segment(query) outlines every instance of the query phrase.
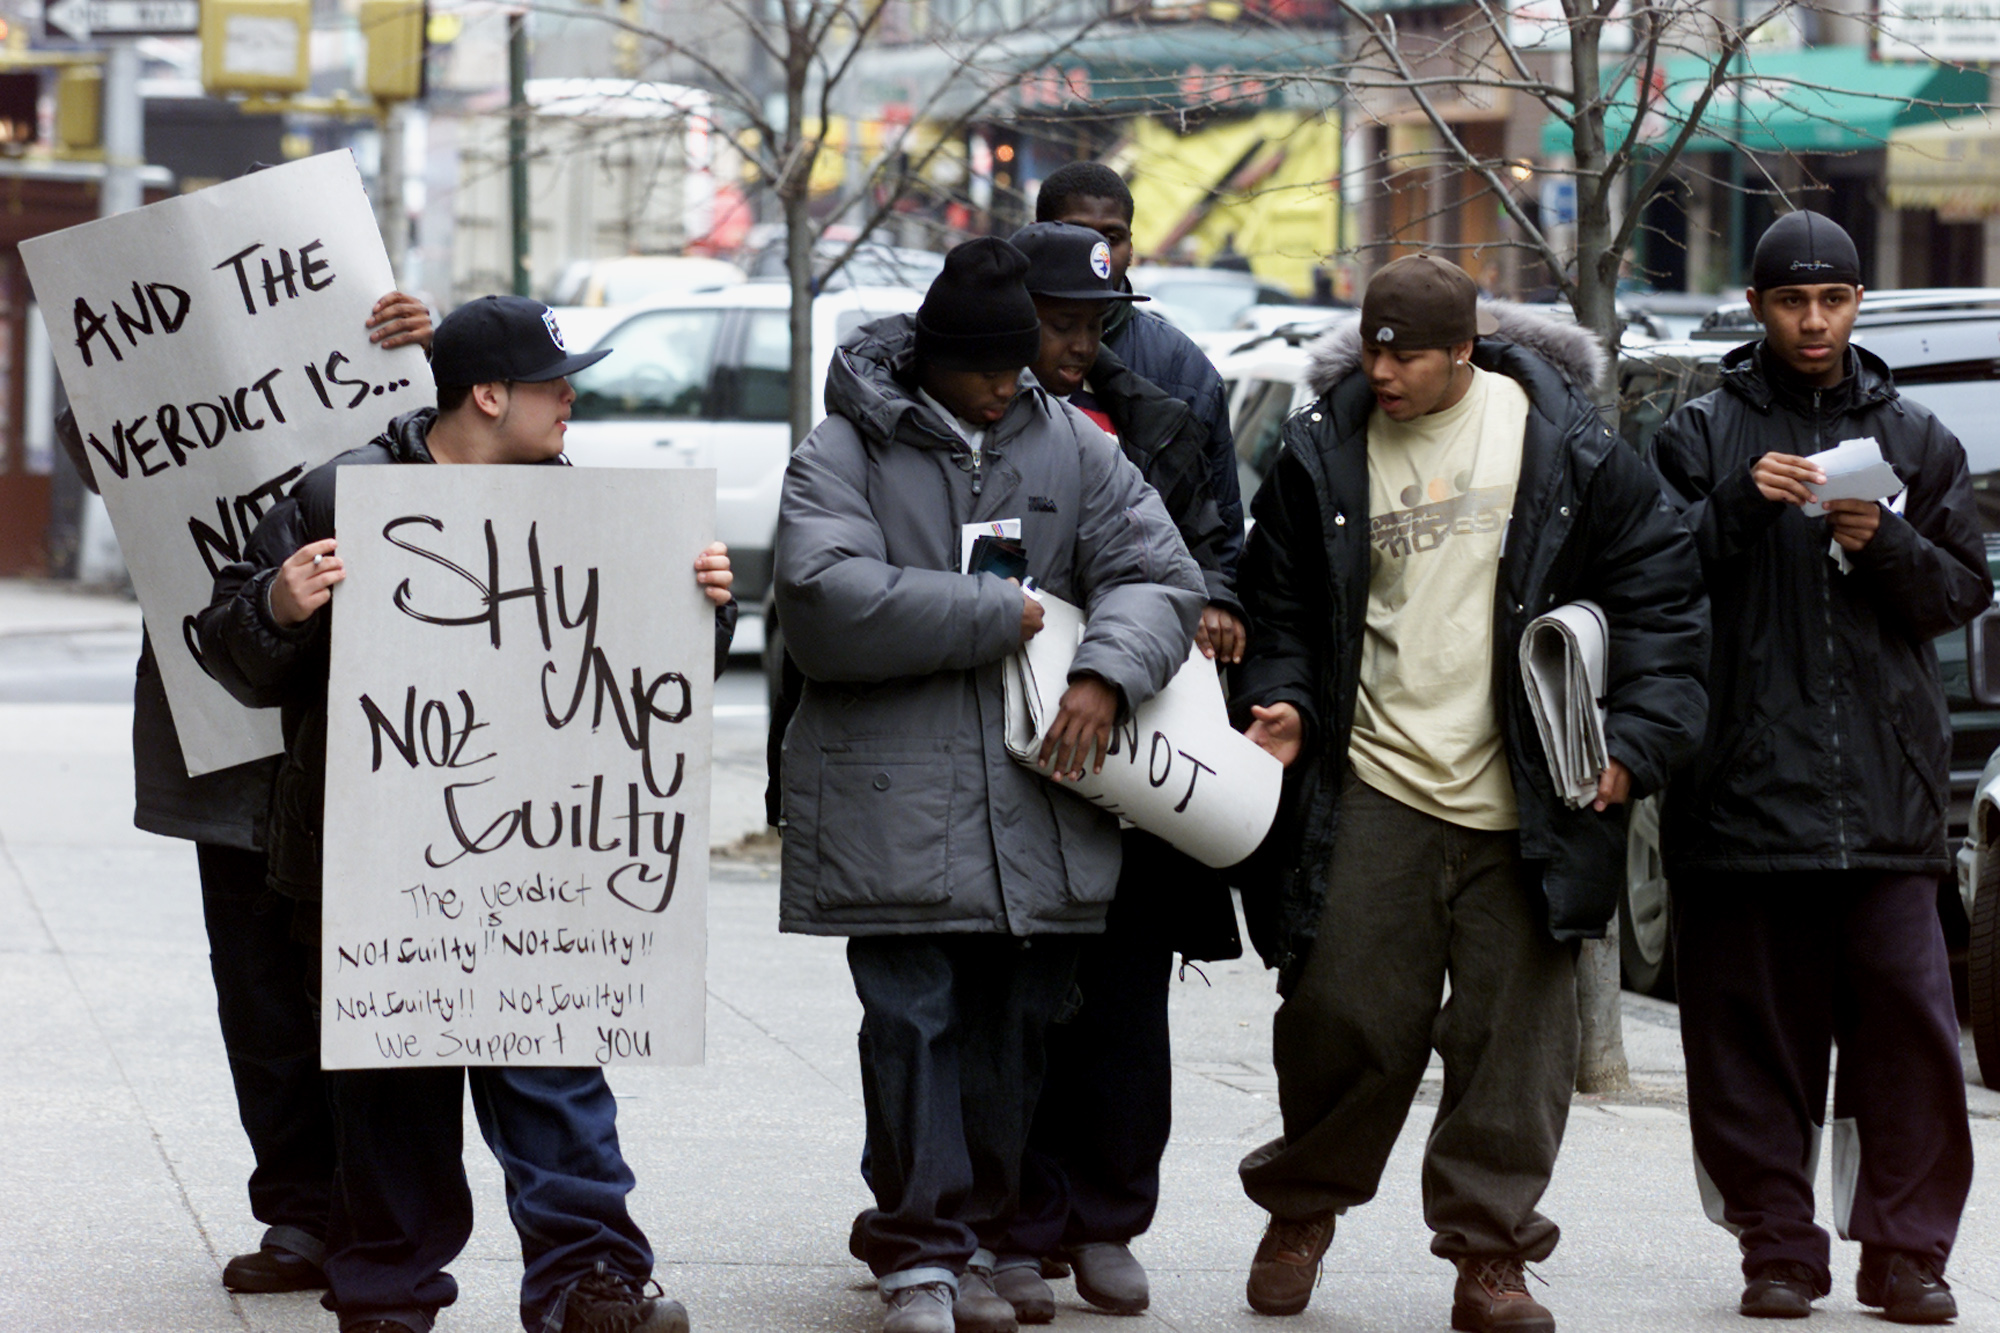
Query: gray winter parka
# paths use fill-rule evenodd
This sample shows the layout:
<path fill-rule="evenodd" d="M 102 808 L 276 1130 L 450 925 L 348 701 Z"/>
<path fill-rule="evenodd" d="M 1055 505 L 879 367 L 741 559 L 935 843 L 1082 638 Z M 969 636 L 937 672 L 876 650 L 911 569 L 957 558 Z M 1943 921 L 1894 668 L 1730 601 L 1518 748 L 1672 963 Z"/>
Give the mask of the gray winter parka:
<path fill-rule="evenodd" d="M 995 576 L 959 573 L 961 525 L 1018 517 L 1035 584 L 1085 609 L 1090 623 L 1071 671 L 1110 682 L 1127 709 L 1153 696 L 1185 660 L 1207 591 L 1161 502 L 1111 440 L 1074 409 L 1025 384 L 975 459 L 957 432 L 914 396 L 912 322 L 904 315 L 869 325 L 834 354 L 826 391 L 829 416 L 795 451 L 784 481 L 776 545 L 775 595 L 789 650 L 806 682 L 784 742 L 784 843 L 781 930 L 817 935 L 1098 932 L 1120 875 L 1117 820 L 1013 762 L 1003 744 L 1001 665 L 1020 645 L 1021 594 Z"/>

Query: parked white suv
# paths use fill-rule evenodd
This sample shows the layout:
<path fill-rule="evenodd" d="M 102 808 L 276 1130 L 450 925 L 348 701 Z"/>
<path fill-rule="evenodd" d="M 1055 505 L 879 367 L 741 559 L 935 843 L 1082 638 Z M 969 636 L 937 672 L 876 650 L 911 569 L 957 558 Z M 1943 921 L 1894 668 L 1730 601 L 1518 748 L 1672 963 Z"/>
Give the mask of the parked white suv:
<path fill-rule="evenodd" d="M 575 464 L 591 466 L 715 468 L 717 476 L 717 531 L 731 549 L 736 595 L 746 613 L 761 607 L 770 579 L 780 489 L 791 446 L 788 424 L 790 337 L 788 287 L 782 283 L 751 282 L 713 291 L 667 297 L 634 307 L 592 344 L 614 349 L 605 359 L 569 378 L 577 394 L 564 450 Z M 813 305 L 813 400 L 816 419 L 822 415 L 827 365 L 838 342 L 855 328 L 884 316 L 916 310 L 923 292 L 899 287 L 858 287 L 820 295 Z M 756 651 L 755 638 L 738 642 L 744 651 Z"/>

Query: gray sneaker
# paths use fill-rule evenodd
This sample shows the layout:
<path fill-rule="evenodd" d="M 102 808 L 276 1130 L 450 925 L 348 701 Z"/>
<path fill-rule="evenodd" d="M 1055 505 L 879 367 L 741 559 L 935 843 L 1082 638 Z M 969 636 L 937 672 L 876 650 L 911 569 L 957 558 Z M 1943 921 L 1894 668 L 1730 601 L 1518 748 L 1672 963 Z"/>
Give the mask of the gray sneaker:
<path fill-rule="evenodd" d="M 990 1270 L 969 1266 L 961 1276 L 958 1295 L 953 1307 L 956 1333 L 1018 1333 L 1018 1322 L 1014 1307 L 995 1290 Z"/>
<path fill-rule="evenodd" d="M 886 1310 L 882 1333 L 954 1333 L 953 1293 L 949 1284 L 942 1282 L 928 1282 L 902 1287 L 885 1298 Z"/>

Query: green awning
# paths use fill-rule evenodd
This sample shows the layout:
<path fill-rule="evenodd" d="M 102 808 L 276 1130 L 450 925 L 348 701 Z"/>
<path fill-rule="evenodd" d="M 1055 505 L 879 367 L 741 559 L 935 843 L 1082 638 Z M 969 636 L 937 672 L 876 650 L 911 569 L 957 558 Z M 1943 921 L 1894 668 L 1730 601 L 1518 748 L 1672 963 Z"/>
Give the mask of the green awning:
<path fill-rule="evenodd" d="M 1739 58 L 1741 71 L 1716 92 L 1684 150 L 1692 152 L 1832 153 L 1884 148 L 1893 129 L 1958 116 L 1990 99 L 1989 81 L 1985 72 L 1938 65 L 1875 62 L 1863 46 L 1837 46 L 1778 52 L 1760 52 Z M 1687 55 L 1664 64 L 1663 90 L 1642 121 L 1642 141 L 1656 148 L 1670 146 L 1710 78 L 1714 59 Z M 1634 78 L 1606 112 L 1606 143 L 1617 145 L 1632 125 Z M 1546 157 L 1570 154 L 1570 126 L 1552 118 L 1544 127 L 1541 146 Z"/>
<path fill-rule="evenodd" d="M 1339 37 L 1334 31 L 1287 31 L 1247 24 L 1162 23 L 1136 27 L 1108 27 L 1097 30 L 1055 56 L 1028 56 L 1017 62 L 1021 77 L 1012 95 L 1016 107 L 1028 113 L 1083 109 L 1124 114 L 1145 114 L 1199 107 L 1224 107 L 1245 112 L 1280 107 L 1315 109 L 1336 104 L 1339 92 L 1330 77 L 1339 59 Z"/>

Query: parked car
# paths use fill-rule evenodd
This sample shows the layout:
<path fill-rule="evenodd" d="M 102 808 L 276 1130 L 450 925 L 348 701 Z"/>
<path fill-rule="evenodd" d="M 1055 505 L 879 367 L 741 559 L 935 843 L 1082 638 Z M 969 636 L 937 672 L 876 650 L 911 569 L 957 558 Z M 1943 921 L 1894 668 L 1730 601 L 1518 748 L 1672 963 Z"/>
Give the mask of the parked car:
<path fill-rule="evenodd" d="M 1153 265 L 1134 265 L 1126 274 L 1134 291 L 1153 298 L 1147 309 L 1171 321 L 1212 356 L 1241 339 L 1235 321 L 1253 306 L 1295 304 L 1297 299 L 1288 291 L 1260 281 L 1250 272 L 1232 269 L 1190 268 Z"/>
<path fill-rule="evenodd" d="M 1904 394 L 1930 408 L 1957 434 L 1967 450 L 1990 562 L 2000 577 L 2000 289 L 1935 289 L 1867 293 L 1856 323 L 1854 341 L 1885 359 Z M 1648 458 L 1654 433 L 1681 404 L 1717 386 L 1722 355 L 1762 333 L 1742 300 L 1715 307 L 1694 339 L 1655 340 L 1632 328 L 1618 364 L 1619 428 L 1623 439 Z M 1297 326 L 1280 330 L 1217 359 L 1228 393 L 1243 493 L 1250 498 L 1276 460 L 1285 419 L 1312 400 L 1305 381 L 1307 346 L 1321 330 Z M 1949 827 L 1955 840 L 1966 835 L 1975 789 L 1985 791 L 1981 770 L 2000 743 L 2000 612 L 1989 612 L 1968 631 L 1947 633 L 1936 642 L 1953 730 Z M 1650 994 L 1670 994 L 1672 982 L 1669 907 L 1657 797 L 1635 804 L 1629 828 L 1626 894 L 1620 910 L 1621 961 L 1626 987 Z M 1982 954 L 1968 945 L 1979 883 L 1961 858 L 1960 887 L 1948 880 L 1940 885 L 1940 910 L 1948 939 L 1970 969 Z M 2000 901 L 1989 895 L 1985 975 L 1995 1054 L 1992 1067 L 2000 1078 Z M 1968 674 L 1969 646 L 1983 634 L 1991 638 L 1995 695 L 1975 699 Z M 2000 845 L 2000 819 L 1993 820 L 1990 845 Z"/>
<path fill-rule="evenodd" d="M 755 614 L 769 587 L 779 494 L 792 443 L 788 422 L 791 348 L 788 289 L 782 283 L 750 282 L 712 292 L 664 298 L 629 312 L 592 346 L 610 346 L 612 354 L 570 378 L 577 393 L 564 450 L 576 464 L 588 466 L 714 468 L 716 473 L 718 537 L 730 545 L 736 594 L 746 613 Z M 869 287 L 826 293 L 813 301 L 813 401 L 816 417 L 822 414 L 826 366 L 839 341 L 857 327 L 886 315 L 914 311 L 923 297 L 920 289 Z M 738 637 L 740 651 L 757 651 L 762 641 L 755 631 Z"/>
<path fill-rule="evenodd" d="M 593 260 L 579 260 L 567 265 L 550 290 L 548 305 L 555 306 L 603 307 L 628 305 L 673 293 L 711 290 L 745 281 L 745 270 L 721 260 L 696 256 L 629 255 Z"/>
<path fill-rule="evenodd" d="M 1988 1088 L 2000 1089 L 2000 750 L 1995 751 L 1981 774 L 1974 795 L 1966 834 L 1957 854 L 1957 885 L 1967 921 L 1966 964 L 1966 999 L 1981 1078 Z M 1985 650 L 1976 654 L 1972 674 L 1975 696 L 1988 706 L 2000 704 L 2000 637 L 1994 634 L 1995 621 L 1987 618 L 1984 633 L 1973 635 L 1972 642 Z"/>

